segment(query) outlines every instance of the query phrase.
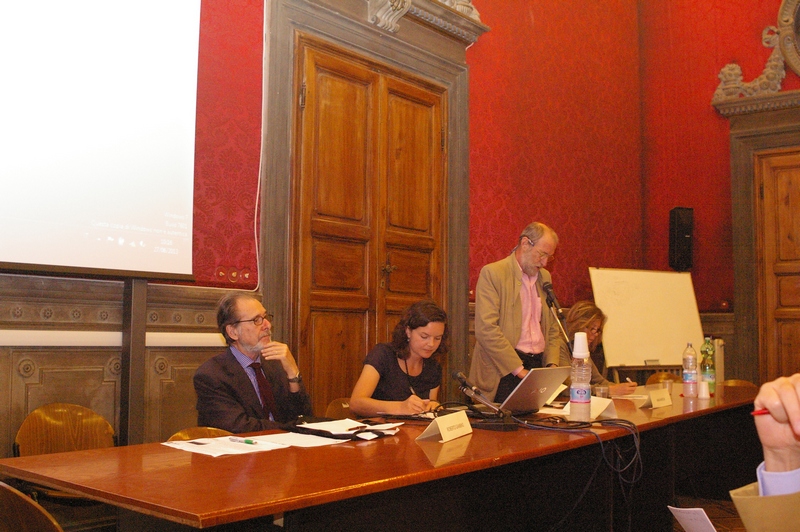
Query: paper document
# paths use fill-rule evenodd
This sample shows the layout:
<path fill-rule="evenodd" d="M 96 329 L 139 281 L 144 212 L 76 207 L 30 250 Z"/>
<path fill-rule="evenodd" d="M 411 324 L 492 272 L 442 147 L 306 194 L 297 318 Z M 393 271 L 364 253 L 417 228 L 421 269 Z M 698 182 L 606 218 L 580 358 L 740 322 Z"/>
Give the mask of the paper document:
<path fill-rule="evenodd" d="M 346 442 L 347 440 L 328 438 L 320 436 L 307 434 L 303 434 L 291 432 L 286 432 L 254 437 L 255 439 L 269 443 L 277 444 L 285 446 L 304 447 L 304 448 L 317 447 L 342 443 Z"/>
<path fill-rule="evenodd" d="M 163 445 L 187 451 L 214 457 L 233 454 L 244 454 L 267 451 L 287 447 L 287 445 L 273 442 L 242 443 L 233 441 L 228 436 L 216 438 L 203 438 L 185 441 L 173 441 L 163 442 Z"/>
<path fill-rule="evenodd" d="M 716 532 L 716 529 L 708 517 L 703 508 L 680 508 L 668 506 L 673 515 L 686 532 Z"/>
<path fill-rule="evenodd" d="M 399 426 L 403 424 L 402 422 L 375 424 L 369 424 L 345 418 L 347 419 L 312 423 L 304 423 L 300 426 L 315 430 L 319 430 L 328 432 L 333 435 L 353 435 L 357 438 L 365 440 L 369 440 L 377 438 L 382 435 L 389 436 L 396 434 Z"/>

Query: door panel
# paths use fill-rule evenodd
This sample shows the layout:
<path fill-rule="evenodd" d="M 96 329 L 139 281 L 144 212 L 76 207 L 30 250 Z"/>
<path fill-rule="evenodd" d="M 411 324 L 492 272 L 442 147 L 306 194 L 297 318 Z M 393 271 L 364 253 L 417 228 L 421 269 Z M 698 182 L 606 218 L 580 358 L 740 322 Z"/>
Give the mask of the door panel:
<path fill-rule="evenodd" d="M 756 190 L 760 191 L 761 198 L 757 203 L 757 234 L 759 294 L 760 305 L 759 335 L 761 343 L 760 373 L 762 382 L 800 371 L 800 264 L 800 147 L 757 153 L 755 168 Z"/>
<path fill-rule="evenodd" d="M 390 78 L 387 82 L 386 108 L 387 116 L 385 121 L 387 144 L 384 163 L 385 171 L 386 203 L 382 253 L 390 270 L 381 286 L 385 291 L 378 303 L 379 319 L 397 322 L 401 313 L 407 306 L 420 299 L 430 298 L 440 303 L 444 288 L 440 272 L 442 261 L 442 220 L 446 191 L 443 184 L 444 164 L 442 145 L 442 96 L 401 80 Z"/>
<path fill-rule="evenodd" d="M 387 340 L 403 309 L 413 302 L 427 297 L 440 301 L 445 289 L 441 272 L 446 214 L 442 138 L 445 90 L 411 80 L 398 79 L 397 74 L 344 50 L 301 39 L 298 44 L 298 97 L 305 102 L 296 117 L 296 197 L 293 209 L 295 233 L 292 237 L 296 258 L 292 284 L 295 288 L 295 344 L 301 371 L 306 375 L 315 413 L 321 416 L 330 400 L 350 395 L 367 351 L 376 343 Z"/>

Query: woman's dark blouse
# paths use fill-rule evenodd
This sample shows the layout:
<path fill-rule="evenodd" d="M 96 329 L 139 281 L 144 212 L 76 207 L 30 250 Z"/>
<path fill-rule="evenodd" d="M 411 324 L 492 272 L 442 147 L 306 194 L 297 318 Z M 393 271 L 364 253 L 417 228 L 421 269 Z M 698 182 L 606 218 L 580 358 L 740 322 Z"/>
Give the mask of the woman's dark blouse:
<path fill-rule="evenodd" d="M 417 396 L 423 399 L 429 399 L 430 390 L 441 386 L 442 372 L 440 364 L 432 359 L 423 359 L 423 370 L 418 376 L 409 376 L 403 371 L 393 348 L 387 342 L 376 345 L 367 355 L 364 363 L 372 366 L 379 372 L 380 379 L 372 395 L 372 399 L 388 401 L 404 401 L 412 394 L 411 387 Z"/>

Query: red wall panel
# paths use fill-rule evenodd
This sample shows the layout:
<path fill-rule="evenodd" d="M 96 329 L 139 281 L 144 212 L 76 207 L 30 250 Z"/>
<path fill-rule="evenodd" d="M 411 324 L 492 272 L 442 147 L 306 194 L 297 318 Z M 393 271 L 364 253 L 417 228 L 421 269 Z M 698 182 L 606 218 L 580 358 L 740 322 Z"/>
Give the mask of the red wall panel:
<path fill-rule="evenodd" d="M 776 23 L 780 0 L 713 0 L 617 1 L 598 6 L 563 2 L 473 0 L 490 30 L 467 53 L 470 68 L 471 172 L 470 279 L 472 287 L 482 266 L 507 254 L 520 230 L 530 220 L 541 220 L 553 226 L 562 238 L 553 272 L 556 291 L 566 305 L 591 295 L 586 266 L 668 270 L 669 210 L 677 205 L 695 209 L 693 280 L 700 311 L 728 310 L 733 291 L 729 147 L 728 124 L 710 105 L 721 67 L 730 62 L 740 63 L 747 82 L 760 75 L 772 50 L 761 46 L 761 30 Z M 788 71 L 782 90 L 800 89 L 799 77 Z"/>
<path fill-rule="evenodd" d="M 704 311 L 727 310 L 733 298 L 733 255 L 731 228 L 731 195 L 728 121 L 717 113 L 710 103 L 719 81 L 717 75 L 725 64 L 735 62 L 742 67 L 746 83 L 760 75 L 772 50 L 762 47 L 761 36 L 764 27 L 776 24 L 780 0 L 718 0 L 699 2 L 695 0 L 671 0 L 664 2 L 641 1 L 642 105 L 644 138 L 643 145 L 643 183 L 645 207 L 645 263 L 649 269 L 668 269 L 669 210 L 677 205 L 694 208 L 694 261 L 692 275 L 699 308 Z M 783 85 L 783 90 L 800 88 L 800 79 L 789 71 Z"/>
<path fill-rule="evenodd" d="M 613 0 L 599 4 L 534 0 L 472 0 L 490 30 L 466 52 L 470 71 L 470 285 L 474 287 L 481 266 L 508 254 L 523 226 L 536 219 L 552 225 L 562 239 L 552 269 L 556 291 L 565 305 L 591 296 L 588 266 L 668 270 L 668 212 L 675 205 L 695 208 L 694 282 L 701 311 L 724 310 L 733 292 L 728 124 L 710 105 L 719 70 L 730 61 L 741 64 L 747 82 L 759 76 L 771 51 L 761 46 L 762 28 L 775 23 L 780 0 L 665 0 L 661 1 Z M 260 148 L 263 2 L 259 0 L 203 1 L 201 21 L 195 190 L 194 270 L 198 285 L 254 288 L 256 265 L 253 223 Z M 800 89 L 800 78 L 789 71 L 783 90 Z"/>
<path fill-rule="evenodd" d="M 640 131 L 638 18 L 635 0 L 588 3 L 517 0 L 473 0 L 483 22 L 492 28 L 466 54 L 470 70 L 470 285 L 473 289 L 481 266 L 508 255 L 523 227 L 532 221 L 543 221 L 555 229 L 560 239 L 556 262 L 551 265 L 556 293 L 565 305 L 591 296 L 588 266 L 642 268 L 642 199 L 640 173 L 641 135 Z"/>
<path fill-rule="evenodd" d="M 225 2 L 206 0 L 202 1 L 199 60 L 195 180 L 194 233 L 193 269 L 197 284 L 204 286 L 218 286 L 252 288 L 256 286 L 257 276 L 254 222 L 255 198 L 259 175 L 261 118 L 263 0 L 234 0 Z"/>

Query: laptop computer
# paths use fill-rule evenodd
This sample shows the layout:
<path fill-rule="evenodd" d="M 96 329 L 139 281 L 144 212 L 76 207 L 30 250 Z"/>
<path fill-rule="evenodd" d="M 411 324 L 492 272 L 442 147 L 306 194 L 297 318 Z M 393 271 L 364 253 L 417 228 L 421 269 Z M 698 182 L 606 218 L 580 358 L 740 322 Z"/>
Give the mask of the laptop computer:
<path fill-rule="evenodd" d="M 558 388 L 569 376 L 571 368 L 564 366 L 531 369 L 528 373 L 500 406 L 501 409 L 510 411 L 513 415 L 519 415 L 537 412 L 556 392 Z"/>

